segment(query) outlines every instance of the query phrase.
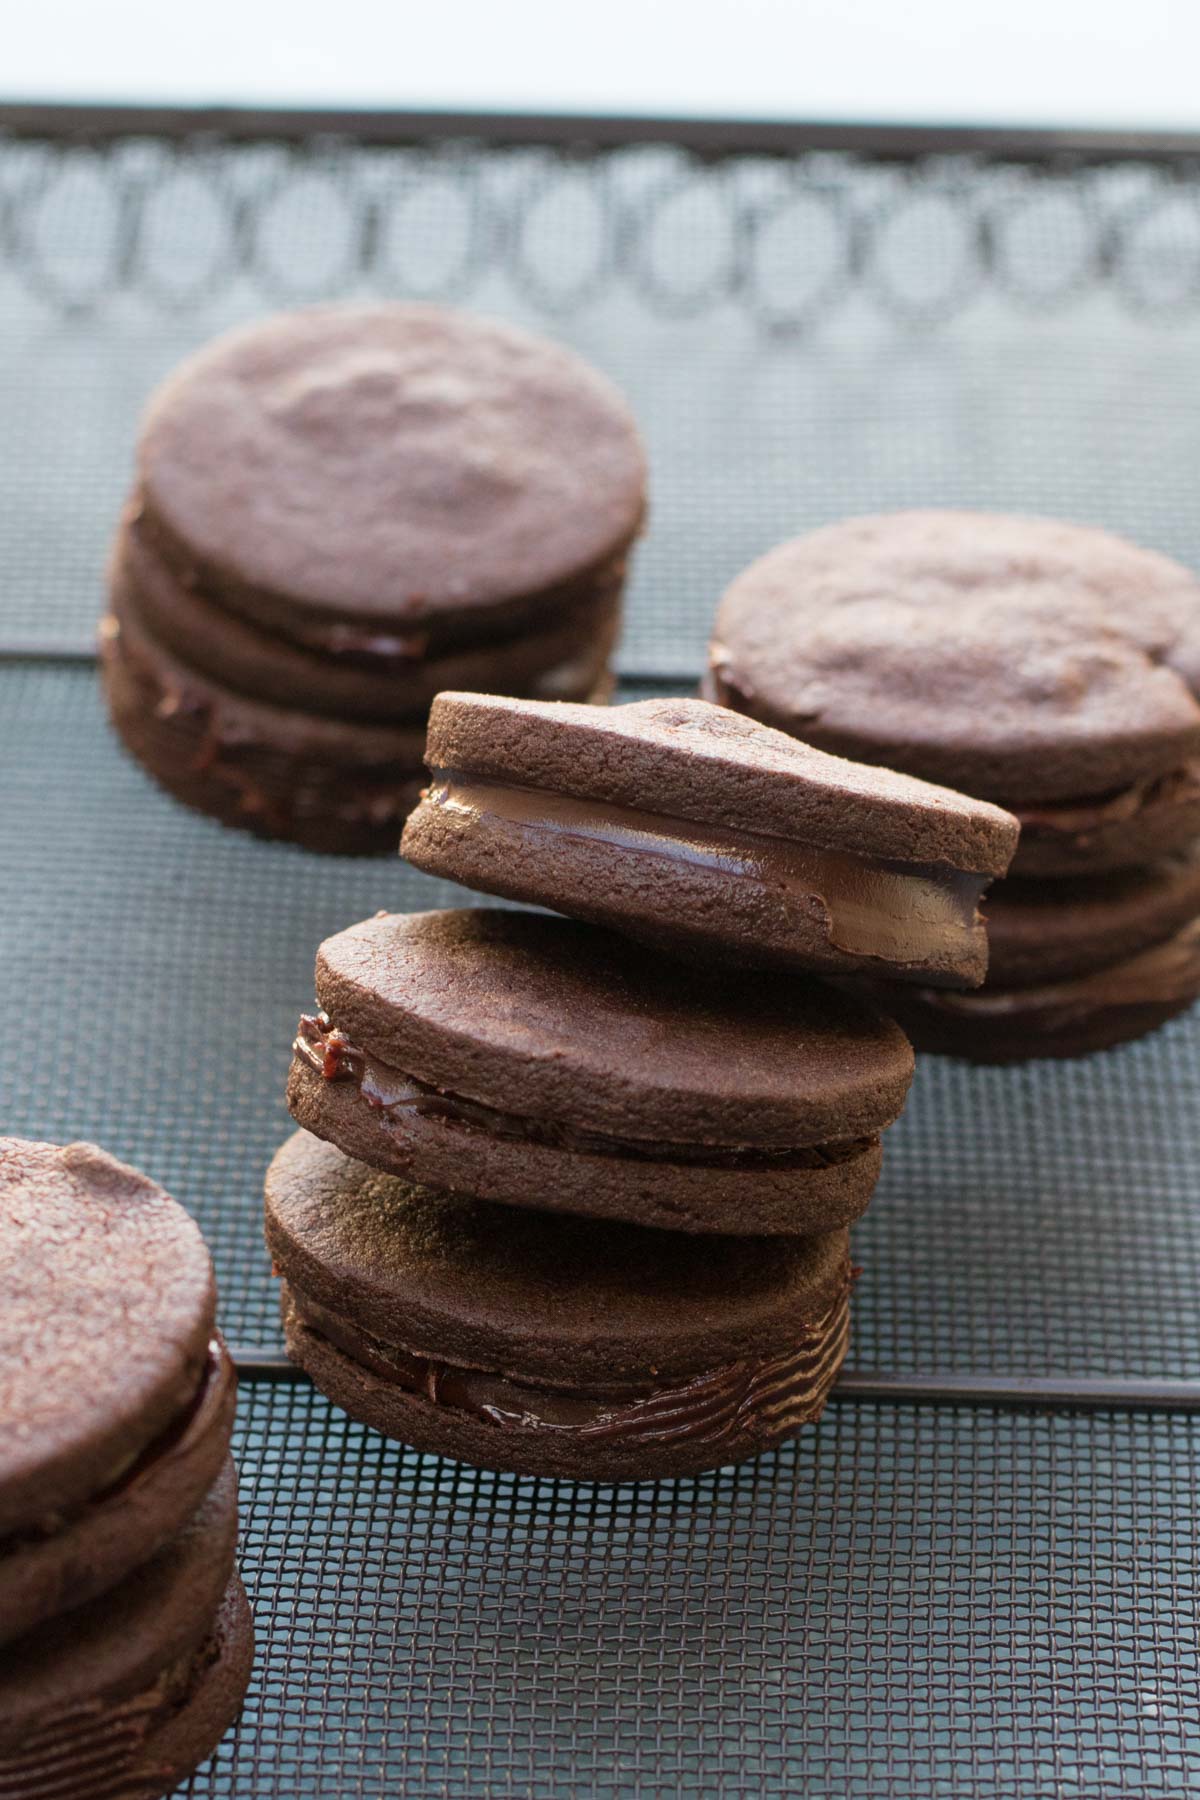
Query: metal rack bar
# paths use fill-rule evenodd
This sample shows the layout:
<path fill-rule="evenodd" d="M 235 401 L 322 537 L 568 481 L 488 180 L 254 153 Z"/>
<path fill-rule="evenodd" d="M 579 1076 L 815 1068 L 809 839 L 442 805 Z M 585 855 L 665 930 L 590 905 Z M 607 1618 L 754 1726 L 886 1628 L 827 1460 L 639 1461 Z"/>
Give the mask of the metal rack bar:
<path fill-rule="evenodd" d="M 1186 161 L 1200 159 L 1200 133 L 1162 131 L 1144 132 L 990 126 L 947 126 L 800 121 L 417 111 L 63 104 L 0 102 L 0 130 L 13 136 L 93 142 L 138 136 L 178 139 L 208 134 L 229 141 L 299 142 L 327 136 L 366 145 L 395 146 L 465 138 L 485 145 L 614 148 L 635 144 L 669 143 L 705 158 L 752 154 L 785 155 L 816 149 L 897 162 L 953 153 L 1014 162 Z"/>
<path fill-rule="evenodd" d="M 1200 1412 L 1200 1382 L 1127 1379 L 961 1375 L 902 1375 L 871 1371 L 843 1371 L 830 1397 L 836 1402 L 854 1404 L 906 1404 L 1046 1411 L 1076 1410 Z M 257 1346 L 234 1346 L 229 1349 L 241 1379 L 247 1383 L 302 1384 L 309 1378 L 282 1353 Z"/>

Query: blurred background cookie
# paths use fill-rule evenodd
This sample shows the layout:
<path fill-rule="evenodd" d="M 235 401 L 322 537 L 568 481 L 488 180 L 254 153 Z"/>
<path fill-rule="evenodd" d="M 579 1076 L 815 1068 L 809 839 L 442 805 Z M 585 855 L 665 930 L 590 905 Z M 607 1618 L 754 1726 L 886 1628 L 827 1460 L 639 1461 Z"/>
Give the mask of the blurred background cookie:
<path fill-rule="evenodd" d="M 221 338 L 186 362 L 153 396 L 142 423 L 135 486 L 114 546 L 102 649 L 110 712 L 126 745 L 175 796 L 228 822 L 332 852 L 392 850 L 422 777 L 420 747 L 427 705 L 439 688 L 456 683 L 548 698 L 606 699 L 627 559 L 645 512 L 645 462 L 634 420 L 615 389 L 573 352 L 509 326 L 425 305 L 376 304 L 316 308 L 279 316 Z"/>
<path fill-rule="evenodd" d="M 987 897 L 995 950 L 985 989 L 971 1002 L 904 1000 L 904 1018 L 921 1043 L 987 1058 L 1074 1054 L 1136 1037 L 1184 1008 L 1200 989 L 1200 974 L 1179 907 L 1198 915 L 1189 874 L 1161 860 L 1190 850 L 1200 834 L 1200 582 L 1184 566 L 1106 531 L 1044 519 L 979 513 L 924 511 L 847 520 L 772 550 L 733 581 L 718 609 L 704 690 L 713 698 L 825 749 L 949 784 L 1008 808 L 1022 826 L 1010 876 L 1039 884 L 1041 891 L 999 883 Z M 1012 971 L 1003 967 L 1019 926 L 1036 916 L 1044 948 L 1078 934 L 1078 958 L 1065 991 L 1057 981 L 1036 1005 L 1029 980 L 1011 997 Z M 1111 953 L 1115 918 L 1137 926 L 1138 958 Z M 1097 972 L 1123 962 L 1120 992 Z M 1123 884 L 1114 871 L 1147 870 Z M 1144 960 L 1153 941 L 1163 954 Z"/>

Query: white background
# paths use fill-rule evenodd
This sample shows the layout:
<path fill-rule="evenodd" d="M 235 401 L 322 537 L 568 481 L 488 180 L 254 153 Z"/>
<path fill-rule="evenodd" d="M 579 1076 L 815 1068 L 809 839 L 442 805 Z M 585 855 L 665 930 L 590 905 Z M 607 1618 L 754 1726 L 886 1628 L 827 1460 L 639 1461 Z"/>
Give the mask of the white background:
<path fill-rule="evenodd" d="M 0 36 L 0 99 L 100 99 L 116 101 L 588 111 L 836 119 L 1197 128 L 1200 124 L 1200 0 L 731 0 L 11 0 Z"/>

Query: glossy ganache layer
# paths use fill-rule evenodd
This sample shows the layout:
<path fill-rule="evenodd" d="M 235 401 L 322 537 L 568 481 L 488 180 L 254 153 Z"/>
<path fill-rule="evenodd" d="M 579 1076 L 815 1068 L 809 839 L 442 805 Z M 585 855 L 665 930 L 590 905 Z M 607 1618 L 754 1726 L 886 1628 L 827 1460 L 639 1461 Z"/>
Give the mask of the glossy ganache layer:
<path fill-rule="evenodd" d="M 827 916 L 826 937 L 833 949 L 847 956 L 920 964 L 940 959 L 973 937 L 979 926 L 978 905 L 990 878 L 941 864 L 911 863 L 845 852 L 625 806 L 495 781 L 469 773 L 434 768 L 422 805 L 471 824 L 499 823 L 549 847 L 573 839 L 649 857 L 687 869 L 738 878 L 786 896 L 807 909 L 815 902 Z"/>
<path fill-rule="evenodd" d="M 584 1445 L 668 1447 L 711 1444 L 753 1436 L 769 1443 L 819 1416 L 844 1355 L 848 1339 L 852 1268 L 846 1260 L 833 1298 L 815 1320 L 798 1325 L 792 1340 L 769 1357 L 751 1358 L 699 1371 L 685 1379 L 658 1384 L 649 1370 L 643 1380 L 603 1391 L 525 1382 L 512 1374 L 460 1365 L 400 1344 L 386 1344 L 285 1282 L 282 1305 L 290 1352 L 304 1366 L 304 1340 L 307 1334 L 324 1341 L 371 1375 L 438 1408 L 446 1408 L 503 1433 L 550 1435 Z"/>

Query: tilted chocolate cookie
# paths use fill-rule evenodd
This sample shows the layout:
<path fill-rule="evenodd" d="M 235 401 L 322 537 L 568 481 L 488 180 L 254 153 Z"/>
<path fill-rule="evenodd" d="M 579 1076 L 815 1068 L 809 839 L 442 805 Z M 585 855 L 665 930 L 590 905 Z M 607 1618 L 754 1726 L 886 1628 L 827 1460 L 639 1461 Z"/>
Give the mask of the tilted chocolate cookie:
<path fill-rule="evenodd" d="M 404 832 L 402 853 L 419 868 L 504 897 L 542 904 L 693 956 L 836 973 L 864 972 L 951 986 L 976 986 L 984 977 L 988 947 L 978 905 L 988 882 L 1006 870 L 1016 843 L 1016 822 L 993 806 L 899 775 L 838 759 L 704 701 L 657 699 L 607 709 L 452 693 L 439 696 L 431 712 L 426 755 L 431 781 Z"/>
<path fill-rule="evenodd" d="M 847 1348 L 851 1273 L 844 1231 L 813 1239 L 728 1239 L 715 1256 L 709 1241 L 622 1225 L 537 1215 L 438 1194 L 374 1171 L 300 1131 L 275 1156 L 266 1183 L 266 1239 L 281 1282 L 288 1353 L 349 1414 L 408 1444 L 484 1467 L 527 1474 L 607 1481 L 684 1476 L 763 1451 L 819 1415 Z"/>
<path fill-rule="evenodd" d="M 316 960 L 319 1013 L 300 1021 L 287 1097 L 296 1121 L 362 1161 L 434 1188 L 524 1207 L 629 1221 L 689 1233 L 803 1234 L 839 1228 L 863 1212 L 879 1176 L 881 1131 L 900 1114 L 912 1075 L 912 1051 L 896 1026 L 821 983 L 741 973 L 700 973 L 590 926 L 536 912 L 467 909 L 408 915 L 378 915 L 324 942 Z"/>
<path fill-rule="evenodd" d="M 195 1224 L 157 1185 L 90 1144 L 55 1146 L 2 1137 L 0 1144 L 0 1421 L 0 1619 L 0 1644 L 107 1589 L 156 1551 L 193 1514 L 228 1458 L 236 1379 L 215 1325 L 215 1292 L 210 1259 Z"/>
<path fill-rule="evenodd" d="M 1023 826 L 1013 873 L 1046 876 L 1108 871 L 1182 848 L 1200 831 L 1200 582 L 1185 567 L 1102 530 L 1031 517 L 929 511 L 848 520 L 772 550 L 733 581 L 717 612 L 706 693 L 712 698 L 827 750 L 955 786 L 1012 810 Z"/>
<path fill-rule="evenodd" d="M 246 1596 L 234 1567 L 237 1519 L 235 1475 L 228 1460 L 193 1515 L 166 1545 L 107 1593 L 46 1622 L 0 1651 L 0 1794 L 33 1800 L 159 1800 L 211 1754 L 243 1703 L 253 1655 L 253 1628 Z"/>
<path fill-rule="evenodd" d="M 997 885 L 988 901 L 992 964 L 985 987 L 969 995 L 950 995 L 929 989 L 892 987 L 872 991 L 904 1026 L 918 1049 L 992 1062 L 1081 1055 L 1140 1037 L 1187 1009 L 1200 995 L 1200 855 L 1195 850 L 1139 869 L 1065 881 L 1010 880 Z"/>

